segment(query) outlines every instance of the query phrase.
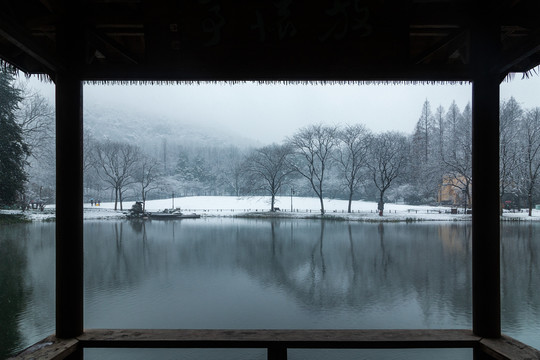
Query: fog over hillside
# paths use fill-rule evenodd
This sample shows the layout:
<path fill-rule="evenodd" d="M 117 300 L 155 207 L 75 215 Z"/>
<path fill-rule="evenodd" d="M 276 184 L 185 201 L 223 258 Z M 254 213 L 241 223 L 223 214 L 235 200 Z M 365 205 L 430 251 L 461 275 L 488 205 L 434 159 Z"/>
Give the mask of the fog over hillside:
<path fill-rule="evenodd" d="M 161 147 L 164 142 L 171 146 L 197 147 L 206 146 L 224 147 L 234 145 L 242 148 L 263 145 L 244 136 L 240 133 L 241 129 L 212 127 L 201 125 L 198 119 L 184 118 L 181 113 L 176 117 L 153 113 L 149 105 L 148 111 L 140 111 L 136 109 L 119 108 L 90 104 L 84 108 L 84 128 L 97 140 L 103 140 L 108 139 L 128 142 L 136 144 L 149 151 Z"/>

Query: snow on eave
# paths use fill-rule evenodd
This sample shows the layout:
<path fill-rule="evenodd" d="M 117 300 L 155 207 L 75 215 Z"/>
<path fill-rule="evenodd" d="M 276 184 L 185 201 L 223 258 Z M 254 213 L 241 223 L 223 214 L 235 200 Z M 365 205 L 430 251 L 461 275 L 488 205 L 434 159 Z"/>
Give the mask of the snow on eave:
<path fill-rule="evenodd" d="M 516 77 L 517 74 L 521 74 L 521 80 L 528 79 L 534 76 L 536 76 L 540 75 L 540 65 L 537 66 L 532 68 L 525 72 L 519 73 L 508 73 L 504 79 L 503 82 L 508 82 L 513 81 Z"/>
<path fill-rule="evenodd" d="M 255 80 L 251 81 L 243 80 L 218 80 L 214 81 L 204 80 L 86 80 L 83 84 L 94 85 L 117 85 L 130 86 L 137 85 L 141 86 L 168 85 L 198 85 L 217 84 L 234 85 L 251 83 L 261 85 L 351 85 L 459 85 L 470 84 L 470 81 L 466 80 L 459 81 L 439 80 L 358 80 Z"/>

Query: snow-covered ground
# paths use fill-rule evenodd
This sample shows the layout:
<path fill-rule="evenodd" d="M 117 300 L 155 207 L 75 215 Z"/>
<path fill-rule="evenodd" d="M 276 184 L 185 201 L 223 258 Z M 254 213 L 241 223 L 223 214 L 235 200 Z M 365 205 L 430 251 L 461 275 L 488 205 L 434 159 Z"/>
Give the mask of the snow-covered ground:
<path fill-rule="evenodd" d="M 291 198 L 287 196 L 277 197 L 275 206 L 280 208 L 281 212 L 269 213 L 269 197 L 199 196 L 201 197 L 179 197 L 174 199 L 152 200 L 146 202 L 146 210 L 150 212 L 173 208 L 179 208 L 185 213 L 196 213 L 202 216 L 256 216 L 265 217 L 269 216 L 292 217 L 320 217 L 320 207 L 319 198 L 293 197 L 292 202 L 294 210 L 291 214 Z M 466 221 L 471 219 L 471 215 L 457 214 L 450 214 L 450 207 L 418 206 L 386 203 L 384 216 L 379 216 L 376 210 L 377 206 L 375 202 L 359 201 L 353 201 L 352 206 L 353 213 L 347 213 L 348 202 L 344 200 L 325 199 L 324 203 L 326 212 L 325 217 L 353 220 L 368 221 Z M 114 210 L 114 202 L 105 202 L 97 206 L 88 203 L 84 203 L 84 219 L 115 219 L 124 218 L 134 202 L 123 202 L 124 211 Z M 55 218 L 54 205 L 48 205 L 43 212 L 37 210 L 25 211 L 26 216 L 31 220 L 42 221 Z M 525 211 L 513 213 L 512 212 L 504 213 L 503 220 L 522 220 L 527 221 L 540 220 L 540 210 L 534 210 L 530 218 Z"/>

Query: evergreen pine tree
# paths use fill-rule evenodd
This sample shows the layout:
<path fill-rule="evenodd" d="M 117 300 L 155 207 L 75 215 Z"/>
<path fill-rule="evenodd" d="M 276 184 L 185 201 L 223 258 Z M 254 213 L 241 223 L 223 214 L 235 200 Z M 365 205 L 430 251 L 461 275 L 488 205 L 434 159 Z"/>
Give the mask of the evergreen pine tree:
<path fill-rule="evenodd" d="M 0 205 L 11 205 L 15 203 L 24 190 L 24 184 L 27 179 L 24 167 L 28 153 L 28 149 L 24 142 L 22 134 L 22 130 L 15 120 L 15 113 L 22 98 L 19 90 L 13 86 L 14 76 L 7 71 L 0 69 Z"/>

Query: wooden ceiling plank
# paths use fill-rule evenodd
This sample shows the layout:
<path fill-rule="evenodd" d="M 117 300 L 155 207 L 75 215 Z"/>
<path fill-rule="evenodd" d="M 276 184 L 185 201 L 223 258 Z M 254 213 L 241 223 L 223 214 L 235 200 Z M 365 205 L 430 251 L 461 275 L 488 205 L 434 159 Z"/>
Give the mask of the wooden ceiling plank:
<path fill-rule="evenodd" d="M 63 7 L 60 5 L 58 0 L 39 0 L 41 4 L 47 8 L 51 14 L 58 16 L 64 14 Z"/>
<path fill-rule="evenodd" d="M 499 67 L 499 71 L 504 74 L 511 72 L 513 68 L 532 56 L 536 53 L 540 52 L 540 28 L 532 32 L 528 37 L 528 39 L 523 45 L 508 51 L 504 51 L 499 61 L 498 60 Z M 530 64 L 526 66 L 529 67 L 526 71 L 530 70 L 530 68 L 534 67 L 539 64 L 531 65 Z"/>
<path fill-rule="evenodd" d="M 464 35 L 464 30 L 460 30 L 454 32 L 436 44 L 430 49 L 416 59 L 413 63 L 419 65 L 432 57 L 439 51 L 444 48 L 448 46 L 460 37 Z"/>
<path fill-rule="evenodd" d="M 4 21 L 0 25 L 0 36 L 4 37 L 8 41 L 25 52 L 27 54 L 41 64 L 53 72 L 57 72 L 66 67 L 61 62 L 56 59 L 39 46 L 28 36 L 14 29 L 15 28 Z"/>
<path fill-rule="evenodd" d="M 123 58 L 129 62 L 134 64 L 138 64 L 139 60 L 124 47 L 116 41 L 108 36 L 104 33 L 94 30 L 92 30 L 88 33 L 99 42 L 100 42 L 112 48 Z M 102 49 L 98 49 L 103 53 Z"/>

